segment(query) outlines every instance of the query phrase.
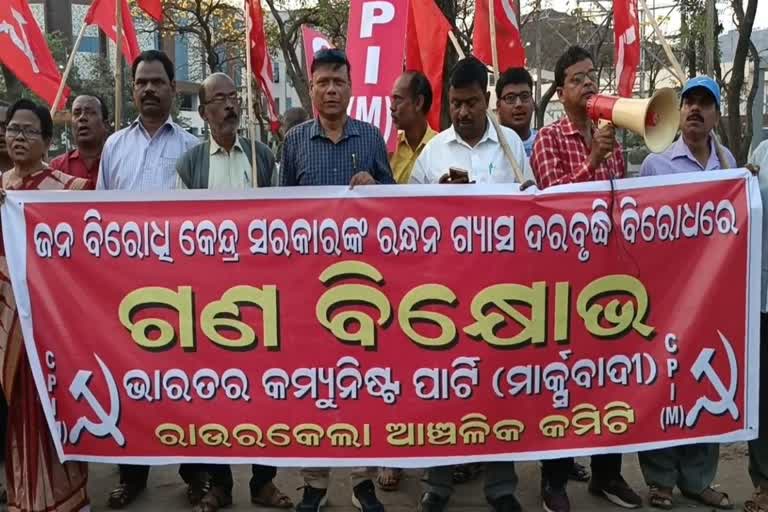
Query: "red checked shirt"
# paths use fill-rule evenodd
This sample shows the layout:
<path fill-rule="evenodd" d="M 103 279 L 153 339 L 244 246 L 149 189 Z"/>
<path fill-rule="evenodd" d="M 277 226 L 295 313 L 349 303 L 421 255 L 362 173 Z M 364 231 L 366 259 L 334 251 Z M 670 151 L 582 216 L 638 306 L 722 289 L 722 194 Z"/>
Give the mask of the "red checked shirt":
<path fill-rule="evenodd" d="M 622 178 L 625 174 L 625 164 L 620 144 L 616 144 L 613 154 L 601 163 L 599 167 L 593 169 L 589 162 L 590 148 L 579 131 L 566 116 L 560 120 L 541 129 L 535 142 L 531 159 L 531 165 L 539 188 L 543 189 L 551 186 L 570 183 L 607 180 L 611 178 Z"/>

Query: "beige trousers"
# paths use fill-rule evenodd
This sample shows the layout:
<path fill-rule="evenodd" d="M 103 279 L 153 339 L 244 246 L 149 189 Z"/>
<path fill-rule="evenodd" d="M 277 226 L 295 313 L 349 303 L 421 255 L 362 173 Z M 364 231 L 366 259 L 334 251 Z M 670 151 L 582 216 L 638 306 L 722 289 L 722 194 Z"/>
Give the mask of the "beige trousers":
<path fill-rule="evenodd" d="M 329 487 L 330 473 L 330 468 L 301 468 L 301 474 L 304 480 L 305 484 L 318 489 L 326 489 Z M 376 467 L 358 467 L 352 469 L 350 476 L 351 484 L 353 488 L 366 480 L 372 480 L 376 472 Z"/>

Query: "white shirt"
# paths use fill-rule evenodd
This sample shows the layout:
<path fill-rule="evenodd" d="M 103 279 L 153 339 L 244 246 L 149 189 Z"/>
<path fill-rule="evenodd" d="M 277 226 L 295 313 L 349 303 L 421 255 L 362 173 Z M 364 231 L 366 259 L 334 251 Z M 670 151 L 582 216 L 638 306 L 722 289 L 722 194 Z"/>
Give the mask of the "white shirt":
<path fill-rule="evenodd" d="M 761 284 L 761 311 L 768 314 L 768 140 L 761 143 L 754 151 L 752 157 L 749 159 L 750 163 L 760 166 L 760 171 L 758 177 L 760 192 L 763 205 L 762 240 Z"/>
<path fill-rule="evenodd" d="M 133 191 L 172 190 L 176 188 L 176 162 L 185 152 L 200 143 L 197 138 L 172 121 L 170 116 L 154 135 L 150 137 L 139 118 L 128 127 L 118 131 L 108 138 L 103 149 L 96 190 L 124 190 Z"/>
<path fill-rule="evenodd" d="M 440 178 L 448 172 L 450 167 L 460 168 L 469 172 L 469 180 L 478 183 L 508 183 L 517 181 L 513 169 L 505 157 L 495 129 L 490 121 L 488 121 L 486 131 L 478 143 L 473 147 L 466 143 L 451 127 L 435 136 L 425 147 L 417 160 L 410 178 L 410 183 L 419 184 L 430 184 L 439 183 Z M 512 154 L 523 173 L 525 179 L 535 180 L 526 155 L 523 142 L 514 130 L 502 126 L 501 130 L 509 144 Z"/>

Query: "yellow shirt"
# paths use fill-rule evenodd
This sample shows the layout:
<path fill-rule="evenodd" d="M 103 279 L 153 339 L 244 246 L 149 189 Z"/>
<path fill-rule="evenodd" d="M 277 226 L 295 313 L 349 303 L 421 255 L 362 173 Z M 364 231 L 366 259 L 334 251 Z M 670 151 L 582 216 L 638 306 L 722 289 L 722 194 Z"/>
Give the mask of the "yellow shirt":
<path fill-rule="evenodd" d="M 394 178 L 398 184 L 405 184 L 409 183 L 411 173 L 417 159 L 425 146 L 437 133 L 431 127 L 427 126 L 427 129 L 422 140 L 415 150 L 411 148 L 406 139 L 403 131 L 399 131 L 397 148 L 390 158 L 390 165 L 392 169 Z"/>

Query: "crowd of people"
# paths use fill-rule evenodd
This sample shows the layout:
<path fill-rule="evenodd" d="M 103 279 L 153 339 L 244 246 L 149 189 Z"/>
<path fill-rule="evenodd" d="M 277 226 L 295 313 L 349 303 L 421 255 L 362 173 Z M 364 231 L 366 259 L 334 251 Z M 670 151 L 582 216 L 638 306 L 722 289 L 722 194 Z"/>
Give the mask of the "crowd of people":
<path fill-rule="evenodd" d="M 49 110 L 27 99 L 0 107 L 0 167 L 3 190 L 120 190 L 136 192 L 185 189 L 243 190 L 253 187 L 325 185 L 519 183 L 520 188 L 623 178 L 628 170 L 612 124 L 598 129 L 587 116 L 587 100 L 599 90 L 593 58 L 584 48 L 571 47 L 559 58 L 554 72 L 557 91 L 565 117 L 537 131 L 530 127 L 535 108 L 532 76 L 523 68 L 503 71 L 495 85 L 497 123 L 491 119 L 487 66 L 471 56 L 456 63 L 447 82 L 451 127 L 437 134 L 426 121 L 433 101 L 431 84 L 421 72 L 407 71 L 393 84 L 391 113 L 400 135 L 391 156 L 378 128 L 346 116 L 351 93 L 350 65 L 343 51 L 327 48 L 316 53 L 310 72 L 314 119 L 299 108 L 285 113 L 284 141 L 278 152 L 279 165 L 267 145 L 241 137 L 241 99 L 233 79 L 219 72 L 210 76 L 199 87 L 199 112 L 211 132 L 203 143 L 175 122 L 170 114 L 175 91 L 174 65 L 162 51 L 144 51 L 132 65 L 133 99 L 140 114 L 129 126 L 109 135 L 109 113 L 104 101 L 93 95 L 78 95 L 71 104 L 75 149 L 47 163 L 45 158 L 54 132 Z M 0 258 L 0 351 L 3 355 L 2 386 L 9 405 L 0 421 L 7 429 L 5 444 L 7 501 L 10 511 L 79 511 L 88 506 L 86 463 L 58 462 L 24 350 L 5 257 Z M 681 91 L 680 137 L 666 152 L 649 156 L 642 165 L 641 175 L 713 171 L 737 166 L 732 154 L 711 136 L 720 118 L 721 99 L 718 84 L 707 76 L 690 80 Z M 638 454 L 651 508 L 673 509 L 675 486 L 687 497 L 715 509 L 733 509 L 731 497 L 712 486 L 718 466 L 718 444 L 696 444 Z M 591 472 L 570 458 L 541 461 L 541 505 L 546 512 L 568 512 L 571 506 L 567 491 L 568 480 L 589 480 L 589 492 L 625 509 L 640 508 L 644 500 L 622 477 L 622 455 L 608 453 L 591 457 Z M 302 468 L 305 484 L 296 504 L 273 483 L 277 468 L 254 464 L 249 484 L 251 501 L 258 506 L 316 512 L 327 502 L 329 468 Z M 229 465 L 182 464 L 179 470 L 190 505 L 203 512 L 212 512 L 232 504 L 233 476 Z M 363 512 L 384 512 L 376 490 L 397 491 L 402 470 L 366 467 L 351 471 L 352 503 Z M 745 505 L 746 512 L 768 512 L 768 400 L 761 401 L 760 437 L 749 444 L 749 471 L 756 493 Z M 423 512 L 445 511 L 456 482 L 476 472 L 477 465 L 433 467 L 425 470 L 424 491 L 416 508 Z M 515 512 L 523 510 L 515 495 L 518 482 L 513 462 L 485 463 L 485 495 L 492 511 Z M 148 466 L 119 466 L 120 481 L 107 497 L 109 508 L 127 508 L 146 488 L 150 472 Z M 768 314 L 762 314 L 761 385 L 766 388 Z M 755 150 L 752 163 L 768 168 L 768 141 Z M 763 259 L 762 311 L 767 311 L 765 257 Z"/>

